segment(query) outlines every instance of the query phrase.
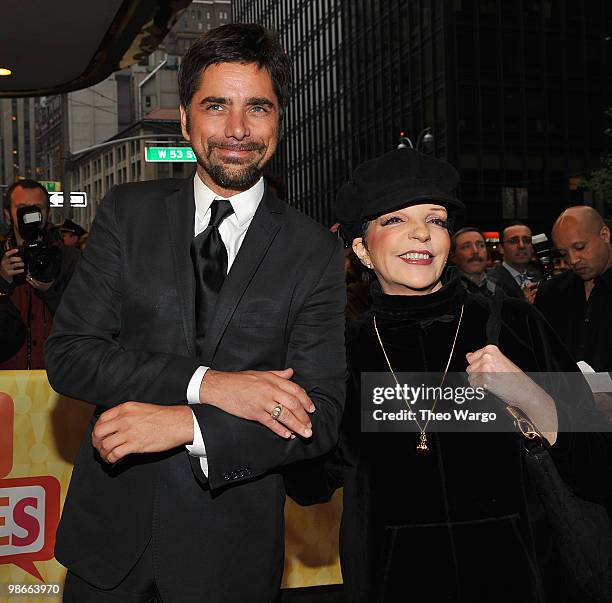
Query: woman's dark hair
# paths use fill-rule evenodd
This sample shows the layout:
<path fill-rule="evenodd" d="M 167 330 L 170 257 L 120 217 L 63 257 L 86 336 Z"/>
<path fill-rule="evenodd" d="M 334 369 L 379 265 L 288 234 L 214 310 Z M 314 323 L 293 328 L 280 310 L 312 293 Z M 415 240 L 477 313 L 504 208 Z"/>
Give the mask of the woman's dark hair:
<path fill-rule="evenodd" d="M 254 63 L 260 68 L 265 68 L 270 75 L 275 93 L 278 99 L 281 117 L 289 99 L 291 65 L 288 57 L 280 44 L 278 33 L 257 24 L 234 23 L 218 27 L 197 38 L 185 54 L 179 71 L 178 82 L 180 101 L 188 114 L 191 101 L 200 84 L 201 75 L 207 67 L 215 64 L 232 62 L 245 64 Z"/>
<path fill-rule="evenodd" d="M 364 247 L 368 250 L 367 239 L 367 232 L 369 228 L 372 221 L 373 220 L 366 220 L 362 222 L 361 229 L 361 234 L 363 242 Z"/>

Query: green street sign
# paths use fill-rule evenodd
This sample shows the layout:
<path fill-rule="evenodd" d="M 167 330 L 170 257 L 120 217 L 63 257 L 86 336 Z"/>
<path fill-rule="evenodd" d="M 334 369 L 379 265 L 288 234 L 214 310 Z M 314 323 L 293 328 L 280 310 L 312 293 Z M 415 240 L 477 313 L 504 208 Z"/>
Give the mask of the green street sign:
<path fill-rule="evenodd" d="M 195 162 L 196 158 L 193 150 L 189 147 L 145 147 L 145 162 Z"/>
<path fill-rule="evenodd" d="M 48 190 L 46 191 L 53 192 L 59 192 L 61 189 L 61 182 L 57 181 L 39 181 L 40 184 Z"/>

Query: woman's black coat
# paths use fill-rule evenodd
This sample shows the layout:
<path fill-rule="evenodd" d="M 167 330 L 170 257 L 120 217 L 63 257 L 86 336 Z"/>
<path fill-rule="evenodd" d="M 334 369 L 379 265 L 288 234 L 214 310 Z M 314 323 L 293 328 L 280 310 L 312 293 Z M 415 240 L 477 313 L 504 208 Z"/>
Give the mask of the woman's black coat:
<path fill-rule="evenodd" d="M 416 454 L 417 433 L 362 433 L 360 425 L 360 378 L 362 373 L 389 371 L 373 328 L 373 313 L 395 372 L 443 371 L 449 355 L 462 304 L 465 311 L 449 371 L 464 372 L 467 366 L 466 354 L 484 347 L 491 300 L 466 293 L 457 278 L 435 293 L 425 296 L 387 296 L 374 286 L 372 310 L 351 326 L 347 343 L 350 384 L 339 449 L 319 465 L 302 465 L 286 480 L 288 493 L 303 505 L 326 500 L 337 487 L 344 485 L 344 507 L 340 537 L 340 553 L 346 597 L 350 601 L 514 602 L 561 601 L 565 588 L 556 566 L 554 543 L 547 529 L 545 517 L 524 473 L 521 436 L 515 433 L 430 433 L 431 453 Z M 607 433 L 571 433 L 578 418 L 583 425 L 599 419 L 588 390 L 568 396 L 563 377 L 552 378 L 547 388 L 557 405 L 560 432 L 551 452 L 563 477 L 581 496 L 596 501 L 608 495 L 610 489 Z M 500 350 L 525 372 L 577 372 L 577 367 L 541 315 L 522 300 L 505 299 L 501 311 Z"/>

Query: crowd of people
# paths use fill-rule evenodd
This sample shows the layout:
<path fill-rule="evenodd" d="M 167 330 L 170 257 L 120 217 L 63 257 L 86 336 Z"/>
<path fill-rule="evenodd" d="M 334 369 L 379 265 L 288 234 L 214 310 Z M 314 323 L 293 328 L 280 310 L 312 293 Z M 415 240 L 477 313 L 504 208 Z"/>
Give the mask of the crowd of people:
<path fill-rule="evenodd" d="M 76 248 L 88 234 L 69 219 L 58 229 L 48 227 L 49 195 L 38 182 L 21 180 L 8 189 L 6 203 L 11 229 L 0 265 L 0 322 L 4 368 L 45 368 L 56 391 L 92 404 L 95 410 L 76 461 L 57 536 L 56 558 L 68 568 L 64 601 L 265 602 L 277 600 L 283 569 L 283 510 L 286 490 L 300 504 L 325 503 L 337 488 L 345 488 L 339 547 L 346 599 L 352 601 L 546 602 L 576 603 L 586 600 L 566 570 L 549 521 L 525 471 L 525 434 L 539 438 L 566 485 L 580 498 L 610 510 L 612 497 L 610 422 L 600 411 L 581 372 L 612 372 L 611 338 L 612 250 L 609 227 L 594 209 L 582 206 L 565 209 L 552 226 L 557 275 L 538 265 L 528 224 L 509 222 L 500 231 L 501 263 L 492 267 L 483 231 L 461 223 L 466 203 L 455 196 L 460 176 L 450 164 L 410 149 L 399 149 L 359 165 L 339 193 L 333 234 L 277 198 L 278 187 L 261 175 L 275 151 L 289 95 L 290 62 L 275 33 L 255 24 L 230 24 L 196 38 L 179 69 L 181 126 L 197 157 L 196 173 L 187 179 L 133 183 L 116 186 L 101 203 L 82 261 Z M 428 420 L 409 419 L 414 431 L 363 429 L 363 378 L 383 372 L 399 383 L 398 373 L 456 375 L 508 410 L 502 430 L 490 433 L 437 432 Z M 578 375 L 579 389 L 568 388 L 562 374 Z M 560 374 L 543 385 L 532 374 Z M 512 374 L 512 388 L 502 377 Z"/>

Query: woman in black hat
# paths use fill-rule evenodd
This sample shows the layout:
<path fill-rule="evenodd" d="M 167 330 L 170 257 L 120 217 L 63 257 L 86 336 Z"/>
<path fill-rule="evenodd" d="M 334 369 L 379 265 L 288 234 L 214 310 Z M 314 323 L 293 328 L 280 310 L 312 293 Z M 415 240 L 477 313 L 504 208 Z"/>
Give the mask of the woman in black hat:
<path fill-rule="evenodd" d="M 392 375 L 391 384 L 399 383 L 398 373 L 435 372 L 444 379 L 466 371 L 473 387 L 482 387 L 523 412 L 545 436 L 564 476 L 582 494 L 595 497 L 606 456 L 606 439 L 600 434 L 569 434 L 569 427 L 577 410 L 588 416 L 592 410 L 592 400 L 572 400 L 573 409 L 562 403 L 561 381 L 543 390 L 522 371 L 577 371 L 576 366 L 547 324 L 532 306 L 519 300 L 498 300 L 497 316 L 491 316 L 491 301 L 467 293 L 459 280 L 444 273 L 450 247 L 449 227 L 464 205 L 453 195 L 459 177 L 451 165 L 403 148 L 359 166 L 341 192 L 336 210 L 342 233 L 364 265 L 374 272 L 373 309 L 349 327 L 347 342 L 350 376 L 343 430 L 338 450 L 319 466 L 306 466 L 287 481 L 289 494 L 304 504 L 324 501 L 338 487 L 344 485 L 344 509 L 339 542 L 345 593 L 349 601 L 514 602 L 557 600 L 559 585 L 546 566 L 555 563 L 539 546 L 546 542 L 535 519 L 530 516 L 530 495 L 523 475 L 521 435 L 514 428 L 501 400 L 494 402 L 501 425 L 496 433 L 470 433 L 456 422 L 452 433 L 441 433 L 417 411 L 412 433 L 398 432 L 396 420 L 372 425 L 372 387 L 377 381 L 369 379 L 367 395 L 361 398 L 362 375 L 370 372 Z M 416 406 L 420 409 L 450 410 L 454 403 L 433 398 Z M 396 412 L 414 407 L 405 396 L 377 408 Z M 492 333 L 499 334 L 499 346 L 489 345 Z M 581 436 L 589 437 L 588 446 L 579 445 Z M 476 402 L 461 407 L 474 409 Z"/>

